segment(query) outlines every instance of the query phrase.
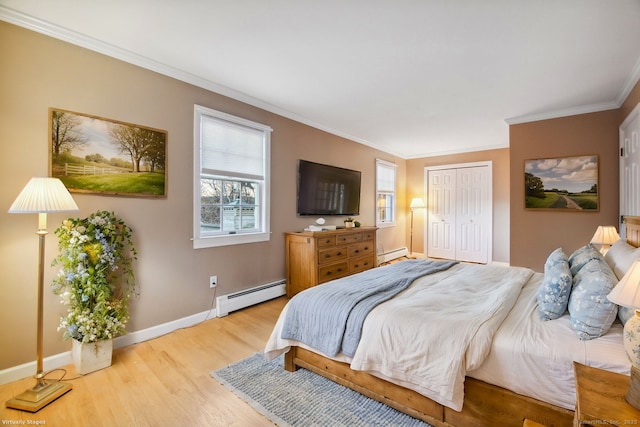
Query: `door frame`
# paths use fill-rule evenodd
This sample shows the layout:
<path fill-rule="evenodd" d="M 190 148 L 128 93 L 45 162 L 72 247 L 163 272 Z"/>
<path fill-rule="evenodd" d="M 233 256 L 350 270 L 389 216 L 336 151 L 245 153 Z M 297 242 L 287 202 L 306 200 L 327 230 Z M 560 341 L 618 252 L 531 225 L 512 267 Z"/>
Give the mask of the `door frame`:
<path fill-rule="evenodd" d="M 640 114 L 640 101 L 623 121 L 619 128 L 619 179 L 619 208 L 618 229 L 621 236 L 626 237 L 626 227 L 623 220 L 623 215 L 635 215 L 640 214 L 631 212 L 628 205 L 627 194 L 627 190 L 625 185 L 626 181 L 624 175 L 624 170 L 625 156 L 622 155 L 622 151 L 625 147 L 624 141 L 626 134 L 625 132 L 629 130 L 628 127 Z"/>
<path fill-rule="evenodd" d="M 423 198 L 426 202 L 426 215 L 423 216 L 423 247 L 424 255 L 427 256 L 428 252 L 428 227 L 424 225 L 429 223 L 429 188 L 428 176 L 430 171 L 479 167 L 488 166 L 489 184 L 487 189 L 488 193 L 488 198 L 490 202 L 488 207 L 489 211 L 487 217 L 487 234 L 489 237 L 487 244 L 487 264 L 493 263 L 493 238 L 494 240 L 493 230 L 493 161 L 485 161 L 462 163 L 428 166 L 424 167 L 424 174 L 423 178 L 424 182 L 423 189 L 424 193 Z"/>

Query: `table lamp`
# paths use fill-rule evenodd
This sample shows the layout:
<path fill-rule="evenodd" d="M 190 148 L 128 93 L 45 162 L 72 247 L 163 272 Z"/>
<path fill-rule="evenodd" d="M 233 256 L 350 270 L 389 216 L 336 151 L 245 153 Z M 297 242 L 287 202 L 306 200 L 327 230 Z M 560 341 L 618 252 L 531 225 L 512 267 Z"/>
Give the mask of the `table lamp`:
<path fill-rule="evenodd" d="M 607 298 L 616 304 L 635 309 L 635 314 L 628 320 L 624 326 L 624 332 L 623 339 L 625 351 L 631 363 L 631 368 L 630 385 L 626 395 L 626 401 L 635 408 L 640 410 L 640 310 L 640 270 L 640 260 L 636 259 L 627 272 L 620 281 L 608 295 Z"/>
<path fill-rule="evenodd" d="M 590 242 L 591 244 L 600 246 L 600 251 L 602 255 L 605 255 L 613 243 L 620 239 L 620 237 L 616 230 L 615 226 L 598 226 L 596 231 Z"/>
<path fill-rule="evenodd" d="M 47 233 L 46 217 L 48 212 L 62 212 L 77 211 L 78 207 L 63 183 L 58 178 L 34 177 L 27 184 L 9 209 L 8 213 L 37 213 L 39 217 L 39 227 L 36 233 L 39 239 L 38 287 L 37 308 L 37 371 L 35 376 L 36 384 L 31 388 L 11 399 L 6 402 L 6 407 L 32 412 L 36 412 L 62 395 L 71 390 L 71 384 L 58 381 L 48 381 L 44 379 L 43 364 L 43 315 L 44 261 L 45 239 Z"/>

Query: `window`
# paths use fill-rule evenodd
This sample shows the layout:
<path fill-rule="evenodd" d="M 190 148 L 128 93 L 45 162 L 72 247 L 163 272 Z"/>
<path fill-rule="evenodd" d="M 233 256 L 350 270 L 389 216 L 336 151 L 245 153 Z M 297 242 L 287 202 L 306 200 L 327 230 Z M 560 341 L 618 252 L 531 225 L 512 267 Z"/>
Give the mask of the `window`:
<path fill-rule="evenodd" d="M 376 225 L 380 227 L 391 226 L 395 225 L 396 209 L 396 172 L 397 166 L 393 163 L 378 159 L 376 161 Z"/>
<path fill-rule="evenodd" d="M 263 241 L 269 241 L 269 162 L 271 128 L 267 126 L 196 105 L 194 125 L 194 248 L 221 246 Z"/>

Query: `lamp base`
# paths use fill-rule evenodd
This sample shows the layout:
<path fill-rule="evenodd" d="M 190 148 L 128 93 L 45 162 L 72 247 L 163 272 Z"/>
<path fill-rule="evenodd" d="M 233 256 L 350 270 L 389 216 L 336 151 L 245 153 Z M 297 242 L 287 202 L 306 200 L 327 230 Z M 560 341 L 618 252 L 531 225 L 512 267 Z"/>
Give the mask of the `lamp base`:
<path fill-rule="evenodd" d="M 640 410 L 640 368 L 633 365 L 631 366 L 630 385 L 626 395 L 626 400 L 630 405 L 639 410 Z"/>
<path fill-rule="evenodd" d="M 6 402 L 6 407 L 31 412 L 36 412 L 72 389 L 72 384 L 64 382 L 56 381 L 48 382 L 44 380 L 40 380 L 33 388 L 29 389 Z"/>

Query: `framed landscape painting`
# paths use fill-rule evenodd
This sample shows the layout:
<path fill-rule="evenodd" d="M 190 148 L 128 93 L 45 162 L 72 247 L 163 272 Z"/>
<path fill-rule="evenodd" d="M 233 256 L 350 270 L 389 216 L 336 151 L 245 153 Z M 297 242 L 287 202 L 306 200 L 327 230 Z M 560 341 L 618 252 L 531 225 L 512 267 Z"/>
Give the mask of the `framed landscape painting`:
<path fill-rule="evenodd" d="M 594 155 L 583 156 L 525 160 L 525 209 L 535 209 L 595 212 L 599 210 L 598 169 L 598 157 Z"/>
<path fill-rule="evenodd" d="M 146 197 L 166 197 L 166 156 L 167 132 L 142 126 L 59 109 L 50 108 L 49 113 L 50 147 L 50 176 L 60 178 L 70 192 L 89 193 L 108 195 Z"/>

